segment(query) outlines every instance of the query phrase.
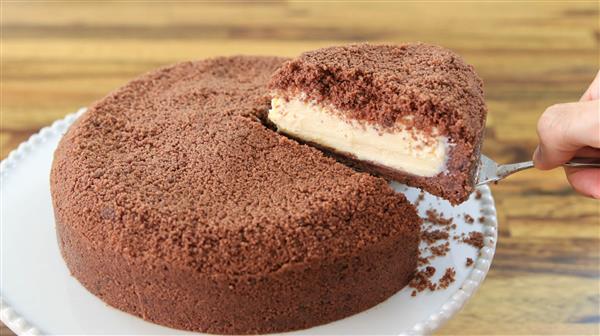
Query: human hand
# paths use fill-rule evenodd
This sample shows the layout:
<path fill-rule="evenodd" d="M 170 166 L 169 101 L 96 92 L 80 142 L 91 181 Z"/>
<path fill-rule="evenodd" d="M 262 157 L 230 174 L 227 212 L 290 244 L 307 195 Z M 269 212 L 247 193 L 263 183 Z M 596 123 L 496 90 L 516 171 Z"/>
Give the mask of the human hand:
<path fill-rule="evenodd" d="M 557 167 L 575 157 L 581 157 L 600 158 L 600 109 L 599 105 L 600 91 L 600 71 L 592 83 L 578 102 L 558 104 L 551 106 L 543 113 L 538 122 L 537 128 L 539 140 L 539 144 L 534 153 L 533 158 L 536 169 L 548 170 Z M 579 168 L 565 167 L 565 171 L 568 181 L 577 192 L 600 200 L 600 169 L 594 168 Z"/>

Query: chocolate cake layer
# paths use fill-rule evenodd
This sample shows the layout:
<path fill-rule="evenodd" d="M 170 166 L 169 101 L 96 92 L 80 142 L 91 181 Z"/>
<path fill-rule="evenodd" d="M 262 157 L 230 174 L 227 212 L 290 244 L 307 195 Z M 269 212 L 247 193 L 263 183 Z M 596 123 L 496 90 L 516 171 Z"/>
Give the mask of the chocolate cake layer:
<path fill-rule="evenodd" d="M 146 74 L 98 101 L 69 129 L 56 150 L 51 173 L 51 186 L 60 251 L 73 275 L 91 292 L 109 304 L 153 322 L 180 329 L 215 333 L 238 334 L 277 332 L 305 328 L 339 319 L 376 305 L 406 285 L 416 268 L 420 218 L 405 197 L 394 192 L 383 179 L 352 170 L 313 148 L 285 138 L 262 124 L 270 105 L 266 82 L 284 59 L 267 57 L 233 57 L 183 63 Z"/>
<path fill-rule="evenodd" d="M 481 81 L 471 66 L 466 64 L 460 56 L 445 48 L 419 43 L 396 46 L 363 44 L 326 48 L 304 53 L 299 57 L 285 63 L 274 75 L 269 84 L 274 104 L 268 118 L 283 132 L 329 149 L 371 172 L 418 187 L 445 198 L 454 204 L 464 201 L 472 191 L 485 124 L 486 112 Z"/>

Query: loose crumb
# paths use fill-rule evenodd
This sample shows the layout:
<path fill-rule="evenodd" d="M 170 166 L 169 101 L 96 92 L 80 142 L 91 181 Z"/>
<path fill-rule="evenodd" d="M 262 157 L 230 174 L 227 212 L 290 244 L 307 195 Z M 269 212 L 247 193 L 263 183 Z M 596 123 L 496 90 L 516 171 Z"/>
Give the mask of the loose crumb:
<path fill-rule="evenodd" d="M 468 267 L 472 266 L 474 262 L 472 258 L 466 258 L 466 266 Z"/>
<path fill-rule="evenodd" d="M 462 241 L 479 249 L 481 249 L 484 245 L 484 237 L 482 233 L 477 231 L 473 231 L 469 233 L 468 237 L 465 238 L 464 237 Z"/>
<path fill-rule="evenodd" d="M 426 242 L 430 245 L 435 242 L 439 240 L 448 239 L 449 235 L 449 233 L 441 230 L 433 230 L 431 231 L 422 231 L 421 234 L 421 240 L 425 241 Z"/>
<path fill-rule="evenodd" d="M 433 246 L 430 247 L 431 254 L 434 256 L 445 256 L 450 249 L 450 245 L 449 242 L 446 242 L 441 244 Z"/>
<path fill-rule="evenodd" d="M 452 218 L 445 218 L 443 217 L 443 213 L 439 213 L 434 209 L 430 209 L 426 211 L 427 219 L 427 220 L 433 224 L 438 225 L 443 225 L 448 226 L 446 225 L 451 225 L 453 221 Z"/>
<path fill-rule="evenodd" d="M 447 268 L 444 274 L 440 279 L 437 286 L 438 289 L 444 289 L 448 287 L 449 285 L 455 281 L 455 276 L 456 272 L 455 272 L 454 268 Z"/>
<path fill-rule="evenodd" d="M 436 271 L 435 267 L 431 266 L 427 266 L 425 269 L 418 271 L 414 274 L 413 279 L 409 283 L 409 287 L 416 290 L 412 292 L 415 294 L 411 296 L 415 296 L 417 292 L 421 292 L 427 289 L 435 288 L 435 284 L 432 283 L 430 279 L 434 275 Z"/>
<path fill-rule="evenodd" d="M 466 234 L 463 232 L 464 233 L 460 233 L 460 235 L 454 235 L 453 238 L 455 241 L 461 241 L 461 243 L 463 239 L 466 238 Z"/>
<path fill-rule="evenodd" d="M 421 191 L 418 196 L 415 203 L 415 207 L 418 207 L 423 200 L 424 200 L 425 196 L 425 192 L 423 191 Z"/>
<path fill-rule="evenodd" d="M 426 218 L 423 218 L 424 222 L 420 237 L 425 246 L 421 248 L 419 252 L 418 263 L 420 270 L 416 271 L 412 279 L 409 284 L 409 287 L 415 289 L 411 292 L 411 296 L 415 297 L 418 293 L 428 289 L 431 291 L 439 290 L 447 288 L 454 280 L 456 272 L 453 268 L 447 269 L 442 277 L 436 282 L 431 281 L 432 276 L 434 275 L 436 270 L 430 263 L 433 258 L 445 256 L 450 250 L 450 237 L 457 241 L 464 241 L 469 239 L 465 233 L 455 234 L 452 230 L 458 228 L 452 217 L 446 218 L 443 213 L 439 212 L 434 208 L 426 210 Z M 474 223 L 475 219 L 468 214 L 464 214 L 465 220 L 469 223 Z M 417 199 L 417 203 L 422 200 L 421 193 Z"/>
<path fill-rule="evenodd" d="M 436 284 L 432 282 L 431 281 L 428 285 L 428 289 L 431 291 L 435 291 L 436 289 Z"/>
<path fill-rule="evenodd" d="M 482 216 L 478 218 L 479 223 L 483 223 L 481 224 L 485 223 L 485 216 Z"/>
<path fill-rule="evenodd" d="M 481 199 L 482 195 L 481 191 L 478 188 L 475 192 L 475 199 Z"/>

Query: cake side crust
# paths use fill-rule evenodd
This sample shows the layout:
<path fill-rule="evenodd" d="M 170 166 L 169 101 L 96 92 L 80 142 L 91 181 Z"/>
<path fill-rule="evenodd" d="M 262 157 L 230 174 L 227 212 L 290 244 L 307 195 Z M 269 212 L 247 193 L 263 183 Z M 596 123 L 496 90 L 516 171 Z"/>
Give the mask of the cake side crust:
<path fill-rule="evenodd" d="M 153 322 L 173 328 L 221 334 L 257 334 L 288 331 L 307 328 L 337 320 L 370 308 L 383 301 L 407 285 L 416 269 L 419 238 L 417 233 L 397 235 L 353 255 L 335 256 L 315 262 L 287 266 L 273 273 L 244 276 L 207 276 L 169 265 L 150 264 L 126 258 L 107 247 L 97 247 L 78 231 L 71 231 L 69 226 L 57 222 L 61 238 L 60 249 L 70 271 L 86 289 L 112 306 Z M 417 216 L 409 211 L 407 217 Z"/>

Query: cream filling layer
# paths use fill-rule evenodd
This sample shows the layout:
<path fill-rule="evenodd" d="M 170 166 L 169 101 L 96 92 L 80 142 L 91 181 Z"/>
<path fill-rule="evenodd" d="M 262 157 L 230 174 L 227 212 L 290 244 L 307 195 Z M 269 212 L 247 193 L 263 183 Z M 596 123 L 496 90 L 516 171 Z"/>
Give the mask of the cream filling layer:
<path fill-rule="evenodd" d="M 277 126 L 278 131 L 296 138 L 332 149 L 340 153 L 347 153 L 362 161 L 369 161 L 378 165 L 415 175 L 428 177 L 433 176 L 445 170 L 447 154 L 449 145 L 446 136 L 431 136 L 413 128 L 409 129 L 397 124 L 393 131 L 382 131 L 371 125 L 343 119 L 332 112 L 333 107 L 325 107 L 312 102 L 305 102 L 302 95 L 291 100 L 276 96 L 272 99 L 272 107 L 268 114 L 268 119 Z"/>

